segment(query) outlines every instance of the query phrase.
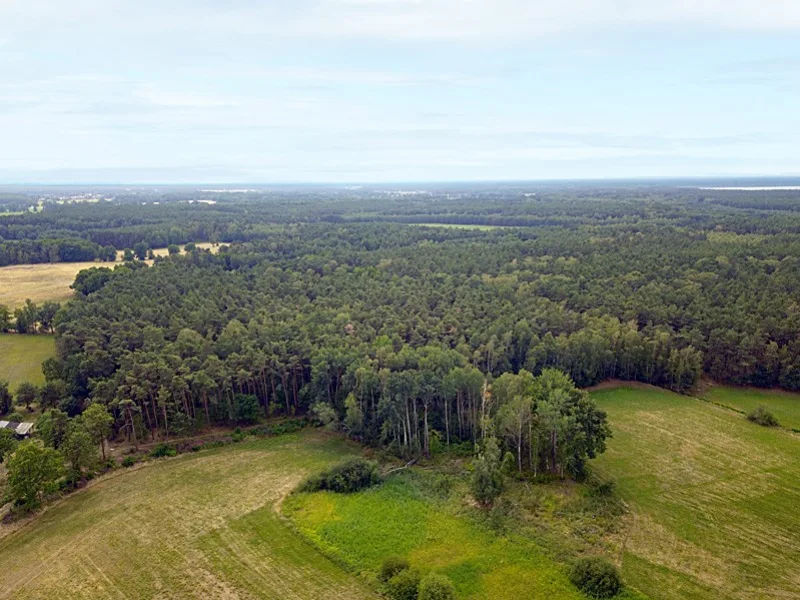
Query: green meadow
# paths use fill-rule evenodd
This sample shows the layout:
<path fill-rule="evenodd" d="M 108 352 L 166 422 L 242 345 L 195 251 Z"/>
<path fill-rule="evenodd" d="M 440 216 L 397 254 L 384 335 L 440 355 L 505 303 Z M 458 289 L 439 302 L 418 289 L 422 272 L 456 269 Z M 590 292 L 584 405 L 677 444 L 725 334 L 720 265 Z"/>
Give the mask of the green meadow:
<path fill-rule="evenodd" d="M 477 518 L 481 510 L 473 506 L 458 480 L 415 470 L 391 477 L 379 486 L 359 493 L 346 495 L 324 492 L 294 494 L 287 499 L 283 508 L 302 534 L 327 555 L 368 580 L 373 580 L 383 560 L 389 556 L 400 555 L 423 573 L 434 571 L 448 576 L 455 585 L 459 598 L 505 600 L 524 598 L 580 599 L 585 597 L 568 581 L 566 564 L 555 560 L 550 552 L 531 537 L 519 532 L 526 527 L 521 521 L 499 531 L 495 530 L 488 519 Z M 629 590 L 617 597 L 630 599 L 643 597 Z"/>
<path fill-rule="evenodd" d="M 701 397 L 746 413 L 750 412 L 760 405 L 766 406 L 784 427 L 800 429 L 800 394 L 781 390 L 750 388 L 744 388 L 728 386 L 713 386 L 703 392 Z"/>
<path fill-rule="evenodd" d="M 0 334 L 0 379 L 9 381 L 12 392 L 20 382 L 26 381 L 39 385 L 44 382 L 44 378 L 41 367 L 43 361 L 55 355 L 55 339 L 53 335 L 38 334 L 34 335 Z"/>
<path fill-rule="evenodd" d="M 595 461 L 595 470 L 617 482 L 617 491 L 630 507 L 627 526 L 620 539 L 622 571 L 626 581 L 656 599 L 797 598 L 800 581 L 800 437 L 786 430 L 765 428 L 749 422 L 742 415 L 692 398 L 653 388 L 624 388 L 599 390 L 592 394 L 609 416 L 614 435 L 605 454 Z"/>

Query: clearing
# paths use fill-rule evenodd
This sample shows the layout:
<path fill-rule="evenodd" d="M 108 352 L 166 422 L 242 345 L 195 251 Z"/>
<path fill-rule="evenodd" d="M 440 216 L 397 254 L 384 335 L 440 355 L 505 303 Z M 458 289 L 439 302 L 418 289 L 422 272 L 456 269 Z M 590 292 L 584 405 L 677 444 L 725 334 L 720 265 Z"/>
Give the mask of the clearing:
<path fill-rule="evenodd" d="M 781 390 L 764 389 L 715 385 L 703 391 L 702 397 L 746 413 L 750 412 L 760 405 L 766 406 L 775 416 L 783 427 L 800 429 L 800 394 Z"/>
<path fill-rule="evenodd" d="M 118 471 L 52 506 L 18 529 L 0 525 L 0 598 L 159 598 L 275 599 L 378 600 L 368 588 L 315 551 L 280 518 L 276 510 L 283 497 L 306 476 L 360 451 L 357 447 L 319 431 L 306 431 L 296 434 L 253 441 L 157 461 L 135 469 Z"/>
<path fill-rule="evenodd" d="M 505 227 L 506 226 L 494 225 L 468 224 L 435 223 L 407 223 L 410 225 L 422 227 L 434 227 L 458 229 L 465 229 L 487 231 Z"/>
<path fill-rule="evenodd" d="M 23 306 L 27 298 L 38 304 L 47 301 L 61 302 L 70 298 L 72 294 L 71 286 L 78 272 L 93 267 L 113 267 L 116 263 L 96 262 L 47 263 L 16 265 L 0 267 L 0 304 L 13 308 Z M 217 252 L 219 247 L 209 243 L 198 243 L 196 247 Z M 168 249 L 154 249 L 156 256 L 168 256 Z M 117 253 L 121 261 L 122 252 Z M 149 265 L 153 261 L 146 261 Z"/>
<path fill-rule="evenodd" d="M 0 379 L 9 381 L 11 390 L 14 391 L 19 383 L 25 381 L 38 385 L 44 384 L 44 376 L 41 369 L 42 362 L 55 355 L 55 337 L 47 334 L 24 335 L 14 334 L 0 334 Z"/>
<path fill-rule="evenodd" d="M 765 428 L 749 422 L 741 415 L 701 401 L 656 388 L 622 388 L 597 390 L 591 394 L 608 414 L 614 435 L 608 444 L 608 451 L 594 462 L 597 471 L 616 481 L 619 495 L 630 505 L 631 513 L 622 544 L 622 569 L 625 580 L 655 599 L 693 599 L 798 598 L 800 580 L 800 437 L 785 430 Z"/>

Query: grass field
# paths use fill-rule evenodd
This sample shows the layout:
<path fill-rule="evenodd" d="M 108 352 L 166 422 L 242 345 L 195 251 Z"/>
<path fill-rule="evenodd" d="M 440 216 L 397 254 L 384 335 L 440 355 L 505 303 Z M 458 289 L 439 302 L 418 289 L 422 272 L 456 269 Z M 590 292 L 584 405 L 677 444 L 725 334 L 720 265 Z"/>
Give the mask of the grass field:
<path fill-rule="evenodd" d="M 76 262 L 72 263 L 49 263 L 0 267 L 0 305 L 5 305 L 11 308 L 22 306 L 27 298 L 36 303 L 41 303 L 48 300 L 60 302 L 70 298 L 72 294 L 70 287 L 79 271 L 93 267 L 113 267 L 115 263 L 89 262 Z M 215 253 L 219 247 L 206 243 L 198 243 L 198 247 L 211 250 Z M 157 249 L 153 252 L 160 257 L 168 254 L 167 249 Z M 119 256 L 121 261 L 122 254 L 120 251 Z"/>
<path fill-rule="evenodd" d="M 9 381 L 12 392 L 20 382 L 26 381 L 39 385 L 44 382 L 44 378 L 41 367 L 43 361 L 55 355 L 55 338 L 50 335 L 39 334 L 35 335 L 0 334 L 0 379 Z"/>
<path fill-rule="evenodd" d="M 437 227 L 457 229 L 466 229 L 486 231 L 500 228 L 504 226 L 491 225 L 469 224 L 459 224 L 437 223 L 410 223 L 411 225 L 425 227 Z"/>
<path fill-rule="evenodd" d="M 497 535 L 459 515 L 457 503 L 438 501 L 425 490 L 417 475 L 398 475 L 377 488 L 350 495 L 328 493 L 298 494 L 289 498 L 284 507 L 303 533 L 328 554 L 334 556 L 355 571 L 374 575 L 385 557 L 395 555 L 406 556 L 413 566 L 425 571 L 435 570 L 448 576 L 454 583 L 460 598 L 501 600 L 523 598 L 581 599 L 582 595 L 570 584 L 563 569 L 546 556 L 540 548 L 527 539 Z"/>
<path fill-rule="evenodd" d="M 703 391 L 702 396 L 707 399 L 730 407 L 748 413 L 760 405 L 766 406 L 776 417 L 782 426 L 800 429 L 800 394 L 779 390 L 769 390 L 753 388 L 744 388 L 728 386 L 713 386 Z"/>
<path fill-rule="evenodd" d="M 599 404 L 608 414 L 614 434 L 606 453 L 596 461 L 596 470 L 617 481 L 618 492 L 632 508 L 622 552 L 622 570 L 627 581 L 655 599 L 800 598 L 800 438 L 786 431 L 759 427 L 733 412 L 700 401 L 661 390 L 620 388 L 592 392 Z"/>
<path fill-rule="evenodd" d="M 578 599 L 584 598 L 568 580 L 566 564 L 555 561 L 552 554 L 527 533 L 528 525 L 519 516 L 503 518 L 504 526 L 497 528 L 485 512 L 473 505 L 463 476 L 451 477 L 419 470 L 411 470 L 391 477 L 379 486 L 356 494 L 344 495 L 325 492 L 292 494 L 284 504 L 284 511 L 295 523 L 302 534 L 326 554 L 369 580 L 374 578 L 383 560 L 388 556 L 402 556 L 423 573 L 434 571 L 447 575 L 454 584 L 460 599 L 508 600 L 521 598 Z M 627 590 L 618 596 L 618 600 L 643 599 L 641 595 L 632 590 Z"/>
<path fill-rule="evenodd" d="M 52 507 L 15 532 L 0 525 L 0 598 L 81 598 L 180 599 L 184 598 L 304 600 L 320 599 L 341 600 L 377 599 L 369 589 L 314 550 L 279 517 L 276 509 L 282 498 L 305 476 L 353 453 L 358 449 L 315 431 L 263 440 L 162 460 L 132 471 L 120 471 Z"/>

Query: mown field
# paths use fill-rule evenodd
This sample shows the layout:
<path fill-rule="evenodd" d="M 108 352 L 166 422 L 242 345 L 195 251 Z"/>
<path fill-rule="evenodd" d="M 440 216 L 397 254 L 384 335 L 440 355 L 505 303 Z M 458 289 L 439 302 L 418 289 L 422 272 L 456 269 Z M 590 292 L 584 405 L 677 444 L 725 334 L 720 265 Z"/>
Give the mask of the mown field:
<path fill-rule="evenodd" d="M 744 388 L 728 386 L 713 386 L 703 391 L 702 396 L 707 399 L 744 412 L 748 413 L 760 405 L 766 406 L 775 416 L 783 427 L 800 429 L 800 394 L 786 391 L 751 388 Z"/>
<path fill-rule="evenodd" d="M 595 461 L 597 471 L 617 482 L 618 492 L 630 506 L 631 512 L 622 545 L 622 570 L 626 580 L 655 599 L 800 598 L 800 437 L 785 430 L 763 428 L 726 409 L 663 390 L 620 388 L 592 392 L 602 408 L 608 412 L 614 435 L 605 454 Z"/>
<path fill-rule="evenodd" d="M 55 338 L 51 335 L 38 334 L 34 335 L 0 334 L 0 379 L 9 381 L 12 392 L 20 382 L 26 381 L 39 385 L 45 382 L 41 367 L 43 361 L 55 355 Z"/>
<path fill-rule="evenodd" d="M 0 267 L 0 305 L 5 305 L 11 308 L 22 306 L 28 298 L 37 304 L 48 300 L 60 302 L 69 298 L 72 294 L 71 286 L 78 272 L 91 267 L 113 267 L 114 263 L 90 262 L 75 262 L 71 263 L 51 263 L 16 265 Z M 220 248 L 209 243 L 197 243 L 198 247 L 216 252 Z M 154 249 L 154 254 L 158 256 L 166 256 L 169 252 L 165 249 Z M 118 252 L 118 259 L 122 260 L 122 252 Z M 149 265 L 153 261 L 146 261 Z"/>
<path fill-rule="evenodd" d="M 319 554 L 278 516 L 277 505 L 303 477 L 357 452 L 357 448 L 315 430 L 162 460 L 137 469 L 118 472 L 53 506 L 16 531 L 0 525 L 0 598 L 40 598 L 232 599 L 236 598 L 357 600 L 377 598 L 362 583 Z"/>

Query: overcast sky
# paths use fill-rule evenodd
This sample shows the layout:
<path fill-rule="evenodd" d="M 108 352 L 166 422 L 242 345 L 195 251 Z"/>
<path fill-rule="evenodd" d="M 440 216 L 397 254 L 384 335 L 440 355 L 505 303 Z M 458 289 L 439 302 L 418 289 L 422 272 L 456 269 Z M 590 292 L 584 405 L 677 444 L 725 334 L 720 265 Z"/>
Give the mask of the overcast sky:
<path fill-rule="evenodd" d="M 0 182 L 335 182 L 734 175 L 800 175 L 800 0 L 267 0 L 0 0 Z"/>

